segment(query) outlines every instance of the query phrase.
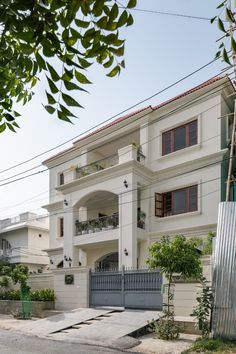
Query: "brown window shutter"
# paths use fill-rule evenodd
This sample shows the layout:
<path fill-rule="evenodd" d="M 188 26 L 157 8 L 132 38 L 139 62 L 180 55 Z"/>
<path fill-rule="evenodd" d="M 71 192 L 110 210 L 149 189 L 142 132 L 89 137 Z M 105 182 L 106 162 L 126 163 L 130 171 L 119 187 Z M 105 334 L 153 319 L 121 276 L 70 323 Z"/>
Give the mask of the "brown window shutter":
<path fill-rule="evenodd" d="M 159 193 L 155 193 L 155 216 L 159 217 L 163 217 L 163 195 Z"/>

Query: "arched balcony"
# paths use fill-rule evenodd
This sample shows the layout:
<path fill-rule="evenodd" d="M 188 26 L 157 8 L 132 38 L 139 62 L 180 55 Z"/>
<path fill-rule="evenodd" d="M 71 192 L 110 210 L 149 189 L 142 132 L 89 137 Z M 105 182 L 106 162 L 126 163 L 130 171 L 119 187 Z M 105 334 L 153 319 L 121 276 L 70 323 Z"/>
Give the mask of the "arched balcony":
<path fill-rule="evenodd" d="M 90 234 L 103 232 L 114 229 L 118 228 L 119 223 L 118 204 L 118 196 L 113 193 L 105 191 L 97 191 L 91 193 L 80 200 L 74 207 L 75 232 L 75 236 L 78 236 Z"/>

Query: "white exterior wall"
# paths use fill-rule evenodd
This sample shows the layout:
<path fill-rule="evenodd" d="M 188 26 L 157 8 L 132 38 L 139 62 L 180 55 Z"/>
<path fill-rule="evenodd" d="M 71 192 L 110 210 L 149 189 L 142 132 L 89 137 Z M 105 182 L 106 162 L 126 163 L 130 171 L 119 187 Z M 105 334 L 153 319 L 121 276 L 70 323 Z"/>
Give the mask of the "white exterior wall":
<path fill-rule="evenodd" d="M 177 178 L 171 178 L 168 180 L 162 181 L 152 186 L 151 190 L 151 194 L 162 193 L 188 186 L 198 184 L 198 211 L 189 213 L 185 213 L 166 217 L 155 217 L 154 203 L 152 203 L 151 212 L 152 217 L 151 222 L 151 230 L 159 235 L 162 233 L 177 232 L 183 233 L 189 229 L 207 226 L 216 228 L 218 205 L 220 201 L 221 178 L 221 169 L 220 165 L 214 165 L 188 174 L 185 174 Z"/>
<path fill-rule="evenodd" d="M 102 248 L 106 252 L 117 249 L 119 253 L 119 265 L 124 264 L 128 267 L 144 266 L 148 253 L 148 246 L 165 234 L 171 234 L 182 233 L 188 236 L 206 236 L 209 231 L 214 231 L 216 227 L 218 204 L 221 200 L 221 160 L 226 152 L 225 145 L 221 143 L 227 132 L 227 120 L 218 119 L 224 114 L 228 113 L 232 108 L 227 97 L 228 93 L 223 93 L 219 90 L 214 94 L 209 94 L 205 88 L 189 96 L 185 96 L 143 116 L 139 120 L 135 116 L 133 124 L 132 139 L 141 144 L 145 159 L 145 168 L 134 162 L 136 153 L 134 147 L 127 137 L 127 130 L 132 128 L 125 128 L 125 122 L 121 123 L 120 129 L 110 127 L 105 132 L 83 139 L 80 147 L 80 142 L 75 143 L 73 148 L 49 162 L 50 172 L 50 186 L 52 190 L 50 198 L 51 203 L 47 208 L 51 212 L 50 223 L 50 248 L 55 249 L 54 256 L 58 258 L 71 257 L 73 261 L 71 266 L 77 266 L 81 262 L 79 254 L 83 255 L 83 265 L 94 267 L 94 262 L 101 256 Z M 155 216 L 155 193 L 163 193 L 189 186 L 198 184 L 198 211 L 160 218 Z M 114 241 L 114 237 L 107 238 L 107 243 L 101 232 L 97 237 L 98 242 L 91 247 L 91 240 L 86 244 L 86 235 L 75 237 L 75 219 L 83 220 L 97 218 L 99 212 L 109 215 L 119 210 L 119 230 L 117 238 L 118 247 Z M 198 141 L 196 145 L 162 156 L 162 133 L 186 123 L 198 119 Z M 114 166 L 72 182 L 73 173 L 68 177 L 65 173 L 65 185 L 55 190 L 58 185 L 58 177 L 60 172 L 73 170 L 78 165 L 82 166 L 97 160 L 104 155 L 109 155 L 110 150 L 113 154 L 115 146 L 119 155 L 119 166 Z M 108 203 L 95 201 L 92 207 L 86 208 L 86 197 L 100 191 L 113 192 L 118 198 L 117 206 L 112 206 Z M 141 236 L 137 226 L 137 206 L 146 213 L 146 221 L 145 230 Z M 60 217 L 64 217 L 64 238 L 58 237 L 58 221 Z M 84 206 L 82 219 L 78 209 Z M 141 200 L 138 201 L 137 189 L 140 189 Z M 122 147 L 122 133 L 124 135 L 123 142 L 130 142 Z M 204 91 L 206 94 L 205 98 L 198 99 Z M 124 179 L 128 184 L 128 188 L 124 188 Z M 87 238 L 95 240 L 96 234 Z M 64 267 L 70 266 L 68 262 L 64 262 Z M 63 200 L 67 200 L 68 206 L 63 204 Z M 213 87 L 209 86 L 209 92 L 213 91 Z M 128 255 L 123 255 L 126 248 Z M 183 103 L 185 107 L 178 109 Z M 84 244 L 79 246 L 82 239 Z M 61 247 L 62 251 L 55 251 Z M 95 150 L 86 154 L 91 149 Z M 83 151 L 82 156 L 77 156 Z M 64 162 L 67 158 L 71 161 Z"/>
<path fill-rule="evenodd" d="M 215 153 L 221 149 L 221 120 L 217 118 L 221 117 L 221 96 L 217 95 L 216 97 L 209 98 L 205 101 L 194 105 L 179 112 L 167 116 L 149 127 L 150 141 L 149 151 L 150 153 L 148 167 L 155 171 L 158 171 L 182 164 L 188 162 L 190 163 L 200 158 L 208 156 Z M 182 125 L 196 119 L 198 120 L 198 144 L 166 155 L 162 156 L 162 141 L 161 137 L 163 132 Z M 163 115 L 168 113 L 167 109 L 153 115 L 153 120 L 157 119 Z"/>

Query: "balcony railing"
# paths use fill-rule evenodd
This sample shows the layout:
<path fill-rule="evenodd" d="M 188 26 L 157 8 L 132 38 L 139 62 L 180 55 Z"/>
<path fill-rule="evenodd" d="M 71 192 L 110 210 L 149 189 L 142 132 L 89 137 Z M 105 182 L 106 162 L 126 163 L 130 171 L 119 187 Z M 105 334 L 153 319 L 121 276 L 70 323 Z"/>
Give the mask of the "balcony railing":
<path fill-rule="evenodd" d="M 114 213 L 113 215 L 109 216 L 100 217 L 95 219 L 91 219 L 84 221 L 79 222 L 78 220 L 75 221 L 76 233 L 76 237 L 77 235 L 90 234 L 96 232 L 104 231 L 114 229 L 118 227 L 119 222 L 119 218 L 118 213 Z"/>
<path fill-rule="evenodd" d="M 85 166 L 79 167 L 77 167 L 76 172 L 76 178 L 86 177 L 84 176 L 86 176 L 113 166 L 118 164 L 119 162 L 118 158 L 118 154 L 114 154 L 114 155 L 108 157 L 89 164 Z"/>

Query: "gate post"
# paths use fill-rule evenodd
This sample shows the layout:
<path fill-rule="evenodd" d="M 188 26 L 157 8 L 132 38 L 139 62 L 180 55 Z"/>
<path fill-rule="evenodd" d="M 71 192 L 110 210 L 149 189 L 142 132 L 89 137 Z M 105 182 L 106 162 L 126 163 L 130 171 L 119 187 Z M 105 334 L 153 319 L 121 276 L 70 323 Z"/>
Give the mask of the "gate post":
<path fill-rule="evenodd" d="M 125 267 L 126 266 L 122 265 L 121 274 L 121 294 L 122 302 L 122 306 L 125 307 Z"/>

